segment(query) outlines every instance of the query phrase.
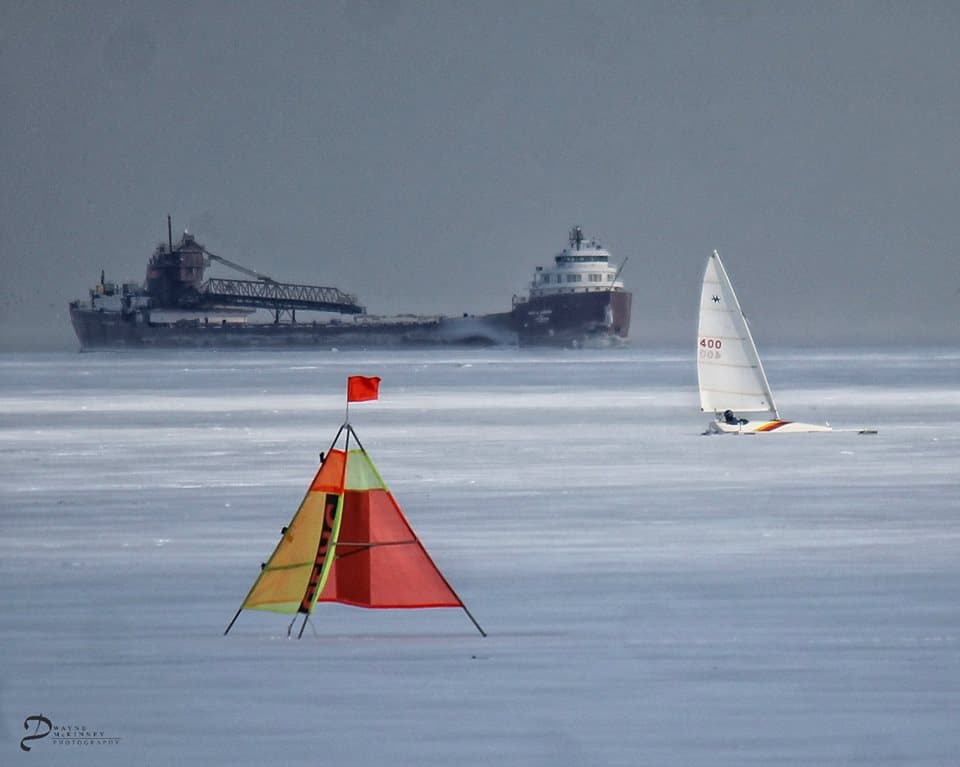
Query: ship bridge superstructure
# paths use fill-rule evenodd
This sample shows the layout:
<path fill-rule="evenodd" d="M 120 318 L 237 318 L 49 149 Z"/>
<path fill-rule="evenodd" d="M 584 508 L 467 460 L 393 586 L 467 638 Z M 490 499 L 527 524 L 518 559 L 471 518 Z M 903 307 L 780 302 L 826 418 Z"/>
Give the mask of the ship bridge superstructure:
<path fill-rule="evenodd" d="M 569 246 L 556 255 L 553 267 L 537 267 L 530 289 L 530 298 L 575 293 L 624 291 L 624 285 L 619 278 L 623 265 L 618 268 L 610 263 L 610 253 L 593 239 L 585 238 L 581 229 L 578 225 L 572 229 L 569 236 Z"/>

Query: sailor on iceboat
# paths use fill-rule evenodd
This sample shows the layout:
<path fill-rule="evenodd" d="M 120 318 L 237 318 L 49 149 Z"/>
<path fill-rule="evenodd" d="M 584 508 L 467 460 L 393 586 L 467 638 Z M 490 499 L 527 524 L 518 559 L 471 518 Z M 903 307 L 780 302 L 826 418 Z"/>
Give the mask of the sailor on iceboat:
<path fill-rule="evenodd" d="M 724 410 L 723 416 L 724 422 L 731 425 L 742 425 L 748 423 L 748 419 L 736 417 L 732 410 Z"/>

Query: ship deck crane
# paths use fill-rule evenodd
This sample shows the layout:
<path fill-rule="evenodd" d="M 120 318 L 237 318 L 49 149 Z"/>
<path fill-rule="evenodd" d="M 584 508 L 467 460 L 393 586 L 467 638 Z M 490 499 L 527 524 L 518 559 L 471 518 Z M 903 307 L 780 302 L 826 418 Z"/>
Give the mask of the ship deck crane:
<path fill-rule="evenodd" d="M 217 255 L 204 248 L 203 252 L 208 261 L 213 260 L 256 279 L 257 282 L 216 278 L 208 278 L 203 286 L 203 296 L 206 301 L 237 307 L 264 308 L 272 310 L 275 315 L 275 321 L 279 321 L 281 312 L 288 312 L 294 322 L 296 309 L 356 314 L 366 313 L 364 307 L 357 303 L 357 298 L 334 287 L 328 287 L 278 282 L 269 276 Z"/>
<path fill-rule="evenodd" d="M 217 255 L 204 248 L 203 253 L 208 259 L 208 265 L 210 259 L 214 260 L 230 268 L 267 283 L 275 283 L 275 280 L 268 276 L 243 266 L 223 257 Z"/>
<path fill-rule="evenodd" d="M 234 307 L 272 310 L 275 317 L 275 322 L 279 322 L 281 313 L 288 313 L 294 323 L 296 309 L 347 314 L 364 314 L 367 310 L 357 302 L 357 297 L 333 287 L 278 282 L 271 277 L 211 252 L 184 233 L 184 238 L 176 249 L 173 244 L 171 218 L 168 214 L 168 249 L 160 254 L 163 263 L 157 267 L 158 271 L 166 270 L 175 274 L 173 305 L 193 309 Z M 214 278 L 208 278 L 202 284 L 190 285 L 188 291 L 183 288 L 181 273 L 183 254 L 188 247 L 193 256 L 199 250 L 202 254 L 203 270 L 215 261 L 255 279 L 255 281 Z M 197 266 L 195 261 L 190 263 L 191 268 Z"/>

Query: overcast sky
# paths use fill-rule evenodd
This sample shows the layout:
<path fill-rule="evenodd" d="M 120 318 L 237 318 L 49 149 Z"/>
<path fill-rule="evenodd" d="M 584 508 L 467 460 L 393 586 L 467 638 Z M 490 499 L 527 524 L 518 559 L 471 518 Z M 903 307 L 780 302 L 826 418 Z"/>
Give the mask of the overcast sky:
<path fill-rule="evenodd" d="M 110 279 L 143 281 L 147 257 L 165 236 L 168 212 L 178 232 L 187 227 L 210 250 L 286 281 L 330 284 L 355 293 L 372 313 L 501 311 L 525 288 L 535 266 L 549 262 L 576 223 L 628 263 L 622 275 L 634 295 L 632 338 L 640 345 L 694 342 L 700 278 L 709 252 L 719 249 L 762 349 L 778 344 L 955 343 L 960 332 L 960 4 L 953 2 L 403 2 L 362 0 L 321 2 L 7 2 L 0 20 L 0 260 L 0 344 L 5 348 L 75 348 L 67 301 L 85 296 L 103 268 Z"/>

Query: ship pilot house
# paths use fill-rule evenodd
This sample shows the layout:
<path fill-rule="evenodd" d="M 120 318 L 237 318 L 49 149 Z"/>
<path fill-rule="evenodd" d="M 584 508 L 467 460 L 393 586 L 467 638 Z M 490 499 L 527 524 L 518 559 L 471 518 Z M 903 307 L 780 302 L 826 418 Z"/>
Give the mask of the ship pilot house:
<path fill-rule="evenodd" d="M 571 230 L 569 237 L 569 246 L 555 256 L 555 265 L 551 268 L 537 267 L 536 279 L 531 287 L 530 298 L 557 294 L 600 291 L 623 290 L 623 283 L 618 280 L 619 270 L 609 264 L 610 253 L 593 239 L 585 239 L 582 229 L 578 226 Z"/>

